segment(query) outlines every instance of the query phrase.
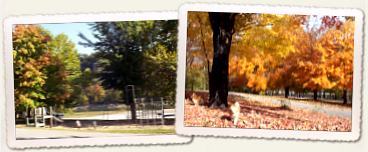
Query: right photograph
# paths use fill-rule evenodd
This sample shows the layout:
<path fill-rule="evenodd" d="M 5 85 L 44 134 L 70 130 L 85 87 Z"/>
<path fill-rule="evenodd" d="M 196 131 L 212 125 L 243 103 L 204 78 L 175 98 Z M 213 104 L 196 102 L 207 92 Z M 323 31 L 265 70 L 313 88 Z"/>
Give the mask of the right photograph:
<path fill-rule="evenodd" d="M 225 127 L 268 129 L 310 130 L 329 131 L 351 131 L 352 123 L 352 101 L 354 37 L 354 17 L 350 16 L 291 15 L 248 13 L 243 14 L 216 12 L 188 12 L 187 52 L 185 94 L 185 126 Z"/>
<path fill-rule="evenodd" d="M 178 75 L 185 72 L 185 78 L 178 79 L 178 100 L 183 102 L 176 107 L 179 111 L 178 115 L 184 115 L 177 120 L 177 133 L 185 135 L 202 135 L 240 137 L 260 137 L 324 140 L 357 140 L 360 135 L 360 112 L 362 52 L 361 39 L 361 29 L 362 17 L 359 11 L 355 10 L 286 7 L 256 6 L 214 5 L 199 4 L 183 6 L 180 11 L 179 44 L 179 63 L 186 65 L 179 68 Z"/>

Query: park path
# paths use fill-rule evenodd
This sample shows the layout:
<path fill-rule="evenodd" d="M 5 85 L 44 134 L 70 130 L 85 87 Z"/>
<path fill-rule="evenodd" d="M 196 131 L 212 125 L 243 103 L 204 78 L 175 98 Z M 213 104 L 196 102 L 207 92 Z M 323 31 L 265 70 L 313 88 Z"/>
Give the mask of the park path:
<path fill-rule="evenodd" d="M 293 99 L 280 99 L 269 96 L 259 95 L 250 94 L 246 93 L 233 92 L 229 92 L 230 95 L 234 95 L 242 97 L 246 99 L 255 101 L 264 102 L 269 102 L 273 104 L 277 104 L 281 105 L 283 101 L 281 100 L 287 101 L 288 106 L 292 108 L 294 108 L 307 109 L 312 111 L 325 113 L 329 115 L 336 116 L 352 118 L 352 113 L 351 108 L 338 108 L 329 106 L 325 104 L 309 104 L 292 100 Z"/>
<path fill-rule="evenodd" d="M 77 129 L 71 131 L 61 130 L 55 130 L 40 128 L 16 128 L 16 136 L 17 140 L 26 140 L 47 139 L 54 139 L 75 138 L 85 138 L 106 137 L 118 137 L 125 136 L 123 137 L 134 136 L 147 136 L 147 134 L 126 134 L 106 133 L 92 132 L 80 131 Z"/>

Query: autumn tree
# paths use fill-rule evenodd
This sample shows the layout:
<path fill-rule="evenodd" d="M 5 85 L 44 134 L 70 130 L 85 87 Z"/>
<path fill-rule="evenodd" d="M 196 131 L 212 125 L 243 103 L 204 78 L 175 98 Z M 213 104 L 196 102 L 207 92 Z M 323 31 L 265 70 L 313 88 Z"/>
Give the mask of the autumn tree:
<path fill-rule="evenodd" d="M 284 89 L 284 95 L 287 99 L 291 89 L 298 90 L 302 90 L 302 89 L 293 77 L 293 73 L 296 69 L 295 63 L 297 63 L 299 58 L 299 54 L 298 53 L 302 46 L 306 43 L 305 39 L 306 33 L 303 27 L 307 22 L 307 17 L 302 15 L 281 15 L 283 16 L 276 15 L 276 18 L 273 19 L 271 30 L 272 33 L 277 34 L 272 36 L 268 36 L 263 40 L 272 42 L 268 47 L 266 52 L 271 55 L 272 64 L 266 64 L 269 69 L 269 79 L 268 84 L 271 89 L 282 88 Z"/>
<path fill-rule="evenodd" d="M 92 84 L 88 86 L 84 89 L 84 94 L 88 97 L 89 101 L 89 102 L 93 103 L 97 103 L 103 101 L 103 99 L 106 95 L 104 88 L 99 84 L 97 83 L 93 83 L 95 84 Z"/>
<path fill-rule="evenodd" d="M 313 98 L 317 100 L 317 93 L 322 90 L 342 90 L 344 96 L 351 90 L 352 72 L 352 52 L 348 53 L 340 50 L 353 50 L 353 23 L 348 23 L 354 20 L 350 17 L 323 16 L 287 15 L 261 14 L 251 14 L 243 13 L 235 15 L 235 19 L 232 28 L 228 27 L 230 13 L 216 13 L 190 12 L 188 15 L 186 79 L 186 89 L 201 88 L 203 73 L 207 71 L 210 96 L 210 104 L 214 101 L 221 101 L 225 100 L 226 93 L 220 100 L 219 90 L 214 89 L 222 88 L 223 92 L 229 89 L 225 86 L 240 90 L 248 90 L 253 93 L 263 93 L 268 90 L 275 90 L 284 89 L 285 97 L 289 97 L 290 91 L 304 92 L 309 91 L 313 92 Z M 222 75 L 214 76 L 216 72 L 220 74 L 218 67 L 222 67 Z M 217 27 L 222 33 L 216 33 L 214 27 Z M 351 24 L 350 28 L 346 28 L 346 24 Z M 214 82 L 224 84 L 216 86 Z M 213 18 L 223 21 L 218 23 Z M 221 102 L 217 103 L 217 105 L 224 104 Z M 220 82 L 227 80 L 228 83 Z M 226 45 L 226 41 L 231 43 Z M 341 71 L 345 71 L 344 75 Z M 217 62 L 215 66 L 215 59 Z"/>
<path fill-rule="evenodd" d="M 319 90 L 333 89 L 337 84 L 336 79 L 339 79 L 336 73 L 335 69 L 340 69 L 341 66 L 331 64 L 331 60 L 335 60 L 339 57 L 333 55 L 339 50 L 333 48 L 341 46 L 332 35 L 340 33 L 339 30 L 343 23 L 341 19 L 334 16 L 325 16 L 319 19 L 315 16 L 310 16 L 309 19 L 315 19 L 320 24 L 315 25 L 311 25 L 311 27 L 306 27 L 307 37 L 301 45 L 302 46 L 299 51 L 299 59 L 297 64 L 297 68 L 294 73 L 293 76 L 297 82 L 303 86 L 303 88 L 313 91 L 313 99 L 317 100 L 318 96 L 317 94 Z M 345 60 L 348 62 L 350 60 Z M 340 76 L 341 73 L 338 72 Z"/>
<path fill-rule="evenodd" d="M 43 88 L 46 82 L 47 76 L 45 73 L 46 68 L 50 63 L 50 54 L 48 44 L 50 42 L 51 38 L 50 34 L 39 26 L 33 25 L 16 25 L 13 30 L 12 36 L 13 42 L 13 56 L 14 78 L 14 89 L 15 105 L 17 110 L 24 110 L 27 108 L 33 108 L 37 106 L 42 105 L 46 95 L 46 91 Z"/>
<path fill-rule="evenodd" d="M 255 14 L 251 17 L 253 24 L 248 24 L 248 28 L 239 31 L 237 42 L 232 45 L 232 51 L 230 55 L 230 78 L 231 86 L 244 87 L 249 88 L 252 93 L 262 93 L 269 89 L 276 89 L 281 88 L 285 89 L 285 95 L 287 98 L 289 90 L 292 86 L 293 82 L 290 78 L 290 74 L 291 64 L 285 64 L 288 60 L 289 54 L 297 51 L 296 44 L 297 43 L 299 34 L 303 32 L 302 24 L 305 20 L 304 16 L 277 15 L 263 14 Z"/>
<path fill-rule="evenodd" d="M 346 21 L 341 24 L 341 27 L 331 29 L 326 32 L 321 39 L 321 44 L 326 52 L 330 52 L 329 56 L 326 60 L 329 71 L 330 78 L 332 82 L 334 82 L 335 86 L 333 88 L 340 90 L 342 90 L 343 94 L 342 99 L 343 97 L 343 103 L 346 104 L 348 99 L 347 94 L 348 91 L 352 91 L 353 77 L 353 65 L 354 43 L 354 19 L 349 17 Z"/>

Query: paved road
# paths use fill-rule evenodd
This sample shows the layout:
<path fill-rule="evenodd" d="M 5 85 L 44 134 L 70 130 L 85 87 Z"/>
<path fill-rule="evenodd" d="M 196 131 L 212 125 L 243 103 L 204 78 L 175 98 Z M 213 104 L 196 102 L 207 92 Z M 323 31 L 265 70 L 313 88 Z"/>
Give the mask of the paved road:
<path fill-rule="evenodd" d="M 333 107 L 328 106 L 324 106 L 323 104 L 316 106 L 318 105 L 309 104 L 301 102 L 294 101 L 286 99 L 283 100 L 288 101 L 290 101 L 286 103 L 291 107 L 297 108 L 306 109 L 313 111 L 325 113 L 329 115 L 339 116 L 343 117 L 347 117 L 351 118 L 352 114 L 351 108 L 337 109 Z M 246 99 L 263 102 L 270 102 L 274 104 L 280 104 L 280 106 L 282 102 L 281 99 L 276 99 L 270 96 L 257 95 L 245 93 L 231 92 L 228 94 L 240 96 L 245 98 Z"/>
<path fill-rule="evenodd" d="M 36 129 L 34 128 L 17 128 L 17 141 L 21 141 L 21 144 L 16 145 L 17 148 L 23 148 L 46 147 L 51 147 L 58 146 L 66 147 L 80 145 L 97 145 L 101 146 L 126 144 L 127 145 L 136 145 L 167 144 L 174 144 L 187 143 L 192 141 L 192 138 L 188 137 L 184 137 L 178 136 L 174 134 L 156 135 L 150 135 L 128 134 L 122 134 L 100 133 L 92 133 L 77 131 L 75 131 L 47 130 L 49 129 L 41 128 Z"/>
<path fill-rule="evenodd" d="M 45 128 L 16 128 L 16 136 L 17 140 L 25 140 L 46 139 L 53 139 L 74 138 L 84 138 L 105 137 L 118 137 L 125 136 L 123 137 L 132 136 L 147 136 L 147 134 L 124 134 L 106 133 L 92 132 L 78 131 L 78 129 L 75 129 L 75 131 L 57 130 L 52 130 Z"/>

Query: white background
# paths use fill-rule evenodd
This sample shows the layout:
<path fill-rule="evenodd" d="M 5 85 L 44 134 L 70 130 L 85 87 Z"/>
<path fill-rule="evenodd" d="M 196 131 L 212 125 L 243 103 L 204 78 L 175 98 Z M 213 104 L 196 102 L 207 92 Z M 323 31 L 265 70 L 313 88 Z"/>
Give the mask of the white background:
<path fill-rule="evenodd" d="M 246 151 L 257 152 L 266 152 L 275 151 L 292 152 L 296 151 L 301 152 L 319 151 L 346 152 L 350 151 L 355 152 L 359 152 L 368 151 L 368 147 L 367 120 L 368 110 L 366 106 L 368 94 L 367 82 L 363 87 L 363 110 L 362 132 L 360 140 L 356 142 L 334 142 L 314 141 L 292 140 L 263 139 L 245 138 L 214 138 L 196 137 L 192 143 L 184 145 L 148 146 L 109 147 L 102 147 L 92 148 L 84 147 L 64 149 L 49 149 L 45 150 L 35 149 L 26 151 L 82 151 L 86 152 L 113 151 L 130 151 L 134 152 L 147 151 L 167 152 L 182 151 L 199 151 L 204 152 L 209 151 L 213 152 L 217 151 L 234 152 Z M 9 16 L 43 14 L 97 13 L 106 12 L 139 11 L 177 10 L 182 3 L 196 1 L 182 0 L 135 0 L 131 1 L 123 0 L 35 0 L 0 0 L 0 8 L 1 20 Z M 368 1 L 364 0 L 300 0 L 296 2 L 293 0 L 254 0 L 250 1 L 240 0 L 214 0 L 210 1 L 200 0 L 202 2 L 208 2 L 215 3 L 215 2 L 247 4 L 269 4 L 278 5 L 332 7 L 359 8 L 364 11 L 366 17 L 368 10 Z M 0 55 L 0 104 L 1 146 L 0 151 L 12 151 L 7 146 L 5 142 L 5 109 L 4 80 L 3 47 L 3 25 L 0 26 L 0 46 L 1 50 Z M 367 78 L 367 71 L 364 71 L 363 77 Z M 363 61 L 368 59 L 366 51 Z M 367 69 L 367 63 L 364 63 L 364 68 Z M 365 32 L 368 27 L 365 23 Z M 367 47 L 367 40 L 364 40 L 365 44 Z"/>

